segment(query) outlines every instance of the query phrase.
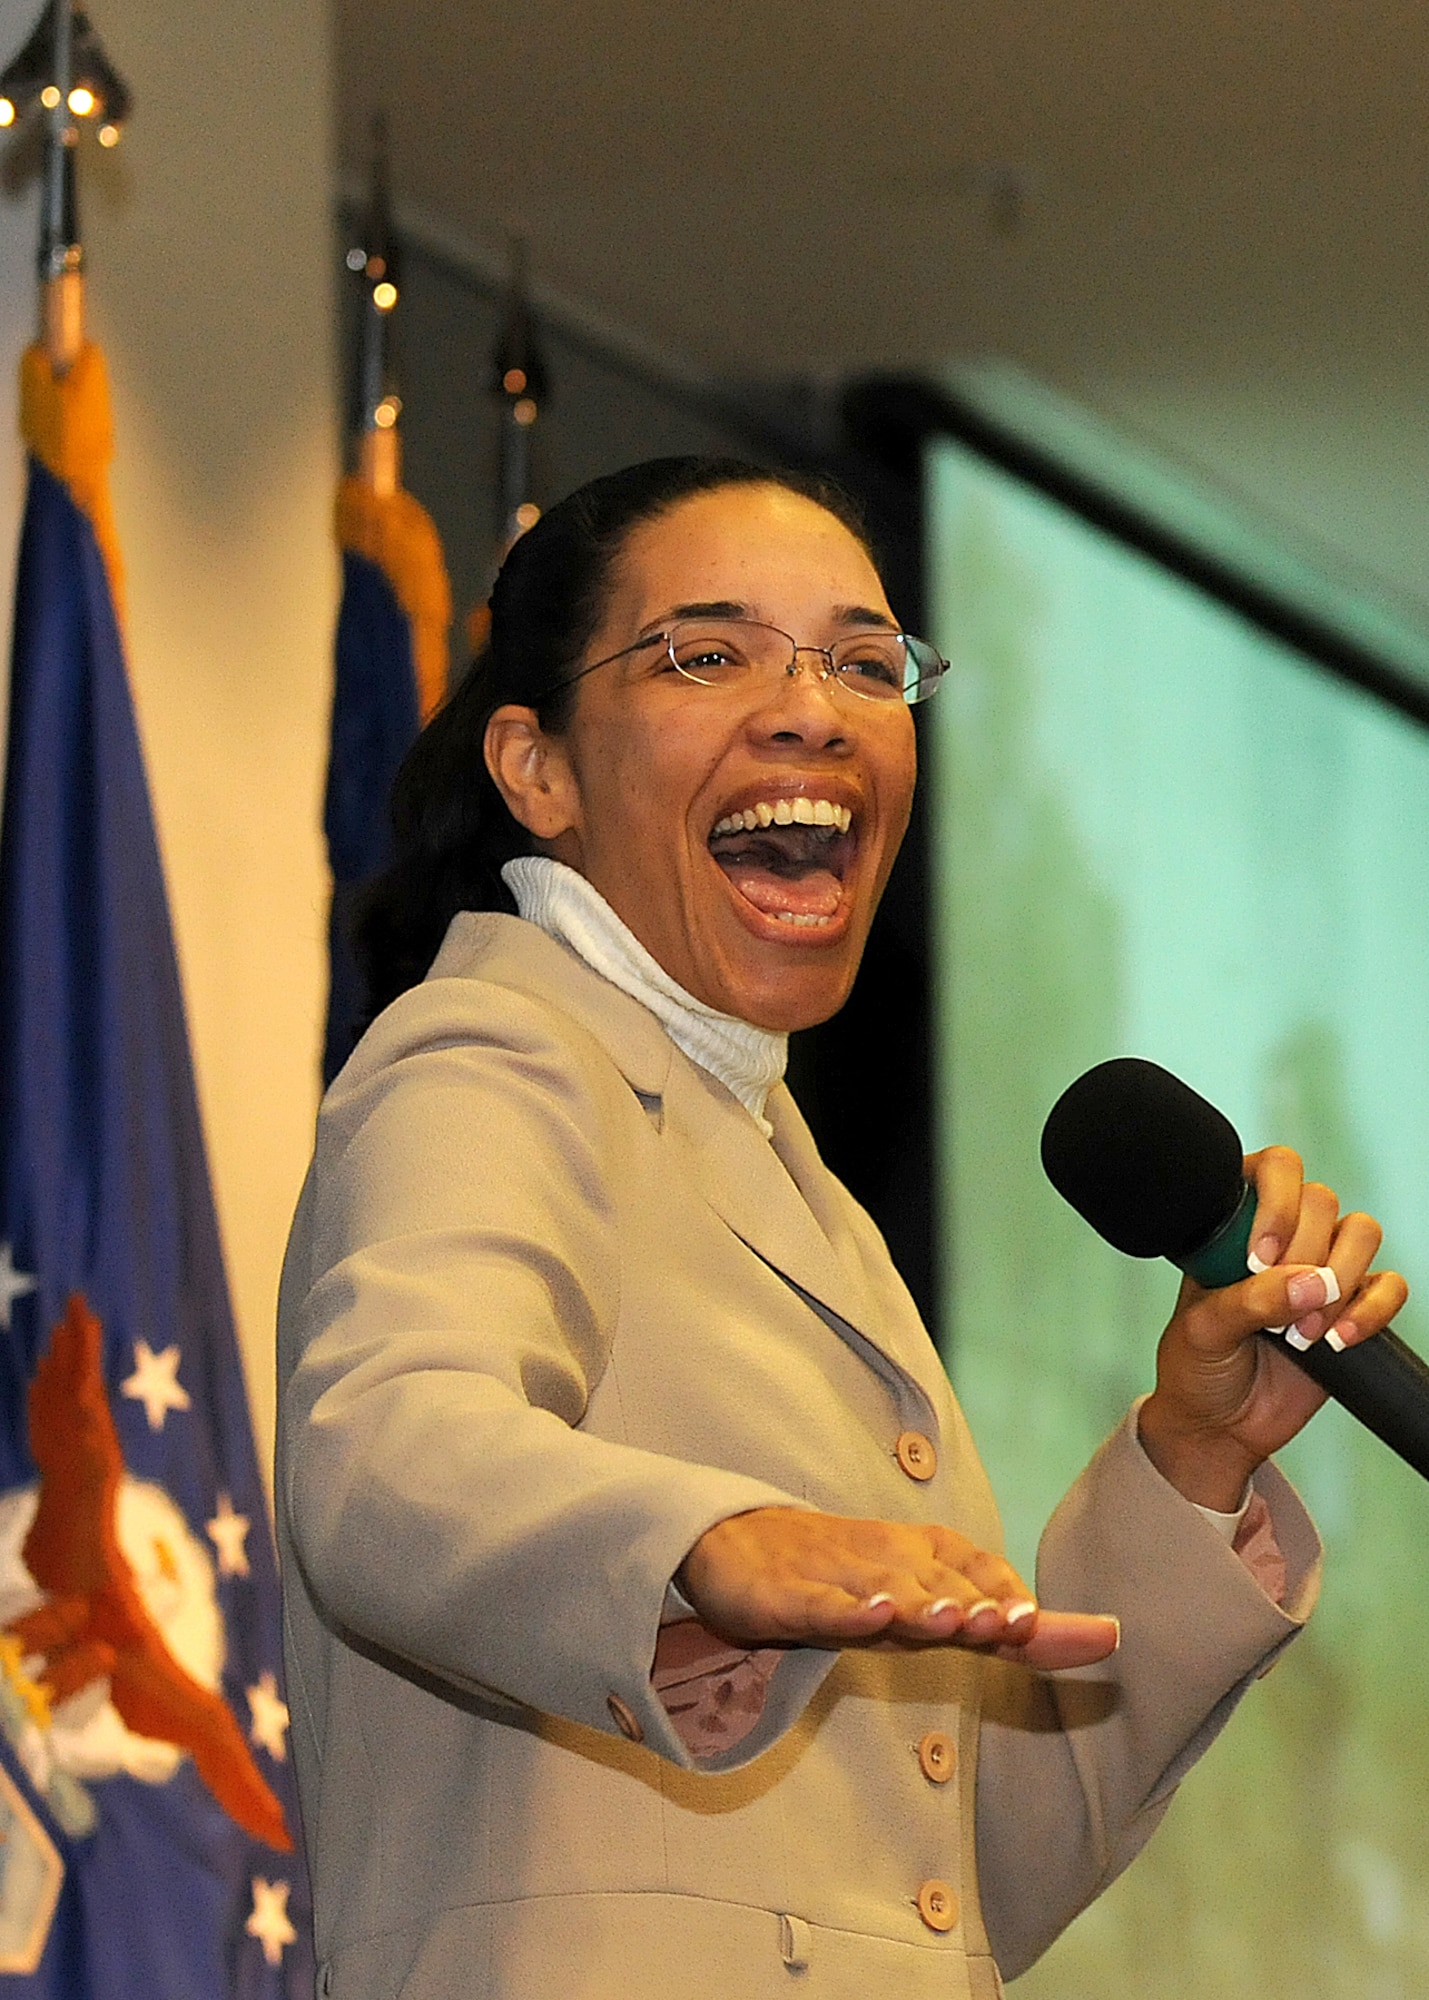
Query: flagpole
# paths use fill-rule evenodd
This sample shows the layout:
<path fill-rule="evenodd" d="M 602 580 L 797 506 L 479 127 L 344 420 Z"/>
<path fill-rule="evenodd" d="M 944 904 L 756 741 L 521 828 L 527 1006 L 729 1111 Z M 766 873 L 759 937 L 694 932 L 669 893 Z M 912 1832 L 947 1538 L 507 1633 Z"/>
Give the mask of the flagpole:
<path fill-rule="evenodd" d="M 374 116 L 371 191 L 363 245 L 348 252 L 349 267 L 363 276 L 364 288 L 359 348 L 359 419 L 355 468 L 358 479 L 373 494 L 388 495 L 398 491 L 401 479 L 401 443 L 398 426 L 401 404 L 391 385 L 389 321 L 399 293 L 391 218 L 389 150 L 385 115 Z"/>
<path fill-rule="evenodd" d="M 78 127 L 70 102 L 73 85 L 73 0 L 53 0 L 53 63 L 50 81 L 40 97 L 47 113 L 39 254 L 40 308 L 40 337 L 55 375 L 65 374 L 78 357 L 84 339 L 83 256 L 79 230 L 75 167 Z"/>
<path fill-rule="evenodd" d="M 350 244 L 344 261 L 360 288 L 356 349 L 352 469 L 339 483 L 335 520 L 344 576 L 336 630 L 329 756 L 323 823 L 333 886 L 329 915 L 329 992 L 322 1061 L 325 1086 L 348 1058 L 367 1018 L 367 998 L 354 944 L 354 925 L 365 886 L 388 865 L 392 848 L 387 796 L 401 759 L 448 691 L 451 594 L 440 538 L 430 515 L 401 483 L 400 400 L 393 383 L 390 321 L 400 293 L 390 214 L 390 159 L 385 118 L 374 119 L 369 201 L 358 241 Z"/>
<path fill-rule="evenodd" d="M 43 114 L 42 183 L 38 253 L 39 303 L 39 346 L 56 380 L 64 377 L 76 363 L 84 344 L 83 254 L 78 217 L 76 162 L 82 121 L 94 119 L 100 146 L 114 147 L 132 107 L 129 89 L 108 56 L 87 14 L 76 9 L 73 0 L 49 0 L 26 42 L 0 71 L 0 130 L 14 126 L 35 110 Z"/>
<path fill-rule="evenodd" d="M 540 518 L 532 490 L 534 436 L 549 383 L 530 300 L 528 244 L 523 236 L 513 235 L 510 246 L 511 272 L 505 315 L 493 355 L 492 391 L 500 400 L 497 559 L 499 563 L 516 540 Z"/>

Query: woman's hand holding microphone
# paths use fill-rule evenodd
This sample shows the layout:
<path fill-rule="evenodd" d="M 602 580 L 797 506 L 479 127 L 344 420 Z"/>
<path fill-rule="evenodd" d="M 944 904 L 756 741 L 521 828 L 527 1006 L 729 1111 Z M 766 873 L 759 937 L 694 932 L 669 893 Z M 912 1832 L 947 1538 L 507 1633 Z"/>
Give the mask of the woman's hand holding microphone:
<path fill-rule="evenodd" d="M 1341 1216 L 1335 1192 L 1320 1183 L 1304 1181 L 1301 1158 L 1288 1148 L 1271 1147 L 1246 1157 L 1245 1173 L 1259 1197 L 1250 1237 L 1254 1273 L 1238 1284 L 1206 1291 L 1187 1277 L 1157 1353 L 1157 1386 L 1140 1410 L 1140 1441 L 1159 1471 L 1190 1500 L 1225 1513 L 1237 1510 L 1256 1466 L 1291 1440 L 1327 1398 L 1325 1392 L 1273 1343 L 1257 1337 L 1261 1329 L 1287 1327 L 1287 1339 L 1308 1345 L 1321 1338 L 1343 1348 L 1365 1341 L 1386 1327 L 1406 1302 L 1409 1287 L 1399 1273 L 1369 1270 L 1383 1237 L 1378 1222 L 1360 1211 Z"/>

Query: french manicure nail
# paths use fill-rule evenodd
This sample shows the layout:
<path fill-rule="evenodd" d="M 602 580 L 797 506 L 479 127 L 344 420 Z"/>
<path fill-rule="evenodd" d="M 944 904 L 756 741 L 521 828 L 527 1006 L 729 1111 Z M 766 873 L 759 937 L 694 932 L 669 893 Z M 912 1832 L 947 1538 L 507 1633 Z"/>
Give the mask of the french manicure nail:
<path fill-rule="evenodd" d="M 1333 1305 L 1341 1298 L 1338 1281 L 1332 1267 L 1319 1267 L 1303 1272 L 1290 1279 L 1287 1285 L 1287 1296 L 1293 1310 L 1299 1314 L 1327 1305 Z"/>
<path fill-rule="evenodd" d="M 1354 1322 L 1348 1320 L 1344 1320 L 1331 1327 L 1324 1337 L 1325 1344 L 1337 1353 L 1344 1352 L 1356 1337 L 1358 1330 Z"/>
<path fill-rule="evenodd" d="M 1281 1246 L 1277 1238 L 1272 1235 L 1267 1234 L 1261 1236 L 1247 1254 L 1247 1265 L 1250 1272 L 1257 1275 L 1272 1267 L 1278 1260 L 1281 1253 Z"/>
<path fill-rule="evenodd" d="M 1292 1325 L 1283 1328 L 1283 1336 L 1287 1344 L 1301 1352 L 1307 1351 L 1312 1343 L 1301 1335 L 1297 1327 Z"/>
<path fill-rule="evenodd" d="M 1297 1274 L 1287 1282 L 1286 1296 L 1293 1313 L 1297 1317 L 1324 1304 L 1325 1294 L 1322 1280 L 1317 1269 Z"/>
<path fill-rule="evenodd" d="M 1004 1619 L 1009 1626 L 1022 1622 L 1036 1613 L 1038 1607 L 1036 1601 L 1029 1598 L 1004 1605 L 1003 1610 Z"/>
<path fill-rule="evenodd" d="M 865 1600 L 863 1609 L 880 1609 L 884 1607 L 893 1605 L 894 1600 L 889 1593 L 883 1592 L 874 1595 Z"/>
<path fill-rule="evenodd" d="M 1324 1330 L 1328 1316 L 1325 1311 L 1316 1311 L 1306 1315 L 1295 1324 L 1295 1331 L 1307 1342 L 1312 1342 L 1320 1336 Z"/>
<path fill-rule="evenodd" d="M 931 1603 L 926 1609 L 923 1615 L 928 1619 L 933 1619 L 955 1607 L 956 1600 L 948 1597 L 943 1597 Z"/>
<path fill-rule="evenodd" d="M 999 1612 L 1000 1608 L 994 1600 L 985 1597 L 976 1601 L 965 1608 L 965 1620 L 969 1621 L 981 1614 L 989 1611 Z"/>

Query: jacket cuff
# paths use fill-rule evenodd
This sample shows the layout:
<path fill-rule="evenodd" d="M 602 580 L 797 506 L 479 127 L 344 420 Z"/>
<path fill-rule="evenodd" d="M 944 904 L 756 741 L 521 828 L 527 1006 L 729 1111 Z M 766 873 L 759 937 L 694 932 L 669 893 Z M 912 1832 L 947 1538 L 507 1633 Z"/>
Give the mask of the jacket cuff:
<path fill-rule="evenodd" d="M 1225 1724 L 1246 1688 L 1269 1669 L 1302 1628 L 1318 1596 L 1323 1551 L 1313 1524 L 1290 1484 L 1269 1461 L 1253 1475 L 1286 1563 L 1286 1591 L 1281 1605 L 1269 1598 L 1239 1556 L 1149 1461 L 1136 1433 L 1139 1401 L 1098 1453 L 1048 1525 L 1039 1557 L 1039 1596 L 1047 1603 L 1116 1614 L 1122 1622 L 1122 1648 L 1098 1666 L 1055 1677 L 1066 1696 L 1072 1681 L 1104 1682 L 1116 1687 L 1141 1768 L 1128 1787 L 1150 1807 L 1166 1797 Z"/>
<path fill-rule="evenodd" d="M 648 1577 L 648 1601 L 635 1628 L 635 1642 L 627 1657 L 626 1670 L 613 1677 L 605 1698 L 606 1715 L 596 1726 L 645 1747 L 678 1767 L 711 1774 L 741 1768 L 771 1746 L 795 1723 L 838 1657 L 837 1652 L 807 1647 L 786 1648 L 768 1680 L 759 1716 L 734 1744 L 695 1756 L 682 1739 L 652 1678 L 661 1628 L 671 1623 L 670 1610 L 683 1603 L 672 1582 L 673 1575 L 702 1534 L 722 1520 L 766 1506 L 811 1510 L 808 1503 L 740 1475 L 697 1469 L 707 1508 L 691 1528 L 688 1513 L 675 1536 L 678 1546 L 655 1558 L 656 1573 Z"/>

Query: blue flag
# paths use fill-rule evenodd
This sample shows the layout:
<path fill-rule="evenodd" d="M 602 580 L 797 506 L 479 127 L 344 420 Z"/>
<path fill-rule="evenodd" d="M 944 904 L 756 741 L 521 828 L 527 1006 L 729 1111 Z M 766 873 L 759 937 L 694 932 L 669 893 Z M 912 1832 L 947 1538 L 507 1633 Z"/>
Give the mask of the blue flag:
<path fill-rule="evenodd" d="M 390 862 L 389 798 L 396 768 L 445 691 L 450 590 L 437 530 L 422 506 L 402 488 L 378 493 L 356 478 L 347 478 L 339 488 L 337 516 L 344 586 L 336 631 L 334 686 L 324 824 L 333 888 L 329 927 L 330 985 L 322 1070 L 323 1084 L 329 1084 L 348 1057 L 365 1023 L 365 995 L 351 938 L 363 890 Z"/>
<path fill-rule="evenodd" d="M 322 1077 L 329 1084 L 350 1054 L 363 1024 L 364 992 L 350 935 L 361 891 L 388 863 L 392 841 L 386 805 L 398 765 L 418 732 L 419 720 L 409 624 L 390 582 L 376 563 L 349 548 L 342 551 L 343 585 L 335 645 L 335 681 L 324 824 L 333 888 L 329 927 L 330 979 Z"/>
<path fill-rule="evenodd" d="M 0 1836 L 0 1966 L 7 1994 L 73 2000 L 308 2000 L 314 1988 L 309 1909 L 287 1745 L 277 1573 L 232 1322 L 197 1107 L 166 898 L 99 523 L 103 467 L 72 470 L 69 446 L 107 436 L 107 395 L 99 352 L 90 346 L 59 383 L 36 350 L 26 357 L 27 434 L 67 478 L 32 456 L 17 579 L 0 875 Z"/>

